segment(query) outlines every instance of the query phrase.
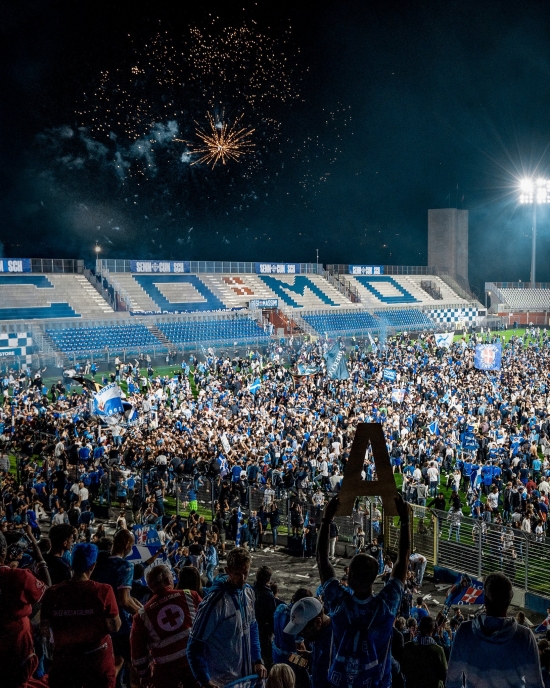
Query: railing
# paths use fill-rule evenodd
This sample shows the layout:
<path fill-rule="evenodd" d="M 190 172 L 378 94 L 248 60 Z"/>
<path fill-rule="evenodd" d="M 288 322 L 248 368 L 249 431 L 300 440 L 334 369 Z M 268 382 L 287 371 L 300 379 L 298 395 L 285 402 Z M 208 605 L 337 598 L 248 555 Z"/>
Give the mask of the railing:
<path fill-rule="evenodd" d="M 547 563 L 550 559 L 550 542 L 543 536 L 537 540 L 536 536 L 499 524 L 462 516 L 458 529 L 447 512 L 430 509 L 413 504 L 413 547 L 427 558 L 429 564 L 446 568 L 480 578 L 494 571 L 502 571 L 510 578 L 514 586 L 529 592 L 545 596 L 550 595 L 550 579 Z M 391 551 L 396 551 L 399 529 L 392 519 L 386 519 L 385 530 L 385 545 Z"/>
<path fill-rule="evenodd" d="M 537 282 L 533 288 L 530 282 L 493 282 L 491 283 L 485 283 L 485 288 L 486 292 L 489 284 L 493 285 L 494 288 L 525 289 L 550 289 L 550 282 Z"/>
<path fill-rule="evenodd" d="M 31 258 L 31 272 L 36 273 L 82 273 L 84 269 L 84 261 L 80 259 L 49 259 Z"/>
<path fill-rule="evenodd" d="M 190 269 L 189 274 L 213 273 L 218 274 L 256 274 L 256 263 L 263 261 L 247 262 L 217 261 L 189 261 Z M 103 259 L 97 261 L 97 272 L 105 274 L 106 269 L 111 273 L 122 272 L 131 272 L 130 266 L 131 260 Z M 323 270 L 322 264 L 312 263 L 300 263 L 300 274 L 321 274 Z"/>

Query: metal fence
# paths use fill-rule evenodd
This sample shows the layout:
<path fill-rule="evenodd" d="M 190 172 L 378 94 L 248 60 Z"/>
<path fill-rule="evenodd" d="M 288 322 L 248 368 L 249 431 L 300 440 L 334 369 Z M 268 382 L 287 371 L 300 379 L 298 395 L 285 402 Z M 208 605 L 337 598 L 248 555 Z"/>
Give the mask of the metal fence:
<path fill-rule="evenodd" d="M 539 595 L 550 595 L 550 578 L 548 564 L 550 560 L 550 544 L 544 535 L 539 537 L 508 526 L 462 516 L 457 524 L 448 513 L 413 505 L 414 514 L 412 539 L 414 548 L 428 559 L 428 565 L 439 566 L 480 578 L 494 571 L 502 571 L 510 578 L 514 586 Z M 385 545 L 391 551 L 396 551 L 399 534 L 399 528 L 393 519 L 385 519 Z"/>
<path fill-rule="evenodd" d="M 189 261 L 189 274 L 215 273 L 220 274 L 256 274 L 256 262 L 216 261 Z M 119 272 L 131 272 L 131 260 L 115 259 L 101 259 L 96 262 L 96 272 L 101 275 L 107 270 L 114 273 Z M 321 274 L 323 270 L 321 263 L 299 263 L 300 274 Z"/>

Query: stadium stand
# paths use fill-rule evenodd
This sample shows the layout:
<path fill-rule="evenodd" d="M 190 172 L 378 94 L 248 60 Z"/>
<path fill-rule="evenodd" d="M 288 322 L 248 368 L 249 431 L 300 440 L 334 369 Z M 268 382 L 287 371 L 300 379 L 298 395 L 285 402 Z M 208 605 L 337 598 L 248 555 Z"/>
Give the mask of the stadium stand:
<path fill-rule="evenodd" d="M 371 330 L 377 330 L 380 326 L 380 322 L 367 311 L 359 311 L 349 313 L 331 312 L 320 314 L 302 314 L 302 319 L 312 327 L 321 335 L 325 333 L 350 333 Z"/>
<path fill-rule="evenodd" d="M 43 319 L 77 317 L 104 317 L 108 314 L 113 314 L 113 310 L 82 274 L 17 274 L 15 275 L 0 275 L 0 320 Z"/>
<path fill-rule="evenodd" d="M 214 294 L 225 304 L 227 308 L 246 307 L 251 299 L 266 299 L 277 298 L 270 288 L 255 274 L 244 274 L 240 275 L 228 274 L 201 274 L 201 279 Z"/>
<path fill-rule="evenodd" d="M 512 308 L 518 310 L 550 310 L 550 289 L 535 288 L 519 289 L 500 287 L 500 293 L 506 299 L 506 303 Z"/>
<path fill-rule="evenodd" d="M 464 299 L 458 296 L 441 278 L 434 276 L 410 275 L 406 276 L 376 275 L 349 276 L 349 282 L 356 288 L 362 304 L 370 309 L 390 305 L 434 305 L 466 303 Z M 421 283 L 428 280 L 440 291 L 441 299 L 437 299 L 422 288 Z"/>
<path fill-rule="evenodd" d="M 209 311 L 225 309 L 225 305 L 206 285 L 197 275 L 181 274 L 140 274 L 117 273 L 115 279 L 120 287 L 129 297 L 131 310 L 140 311 L 161 311 L 172 312 Z"/>
<path fill-rule="evenodd" d="M 351 302 L 322 277 L 317 275 L 282 275 L 278 276 L 247 274 L 234 275 L 230 274 L 146 274 L 117 273 L 112 277 L 119 287 L 129 297 L 131 310 L 140 311 L 155 311 L 178 312 L 207 311 L 247 307 L 249 300 L 257 298 L 277 298 L 281 306 L 300 309 L 337 308 L 342 306 L 349 307 Z"/>
<path fill-rule="evenodd" d="M 282 275 L 278 276 L 266 275 L 259 275 L 259 279 L 272 291 L 272 297 L 278 298 L 282 305 L 293 308 L 305 309 L 334 308 L 343 306 L 349 308 L 352 303 L 320 275 Z"/>
<path fill-rule="evenodd" d="M 156 326 L 165 336 L 169 340 L 175 344 L 182 344 L 198 342 L 211 343 L 225 342 L 229 346 L 235 342 L 258 341 L 266 341 L 270 338 L 255 321 L 249 318 L 227 319 L 212 320 L 204 318 L 171 323 L 160 323 Z"/>
<path fill-rule="evenodd" d="M 47 329 L 46 333 L 57 348 L 64 353 L 72 353 L 96 351 L 102 351 L 107 348 L 111 351 L 136 351 L 141 348 L 154 347 L 161 349 L 162 345 L 144 325 L 119 325 L 113 324 L 113 326 L 93 327 L 88 328 L 84 327 L 60 329 Z"/>
<path fill-rule="evenodd" d="M 397 310 L 378 311 L 374 314 L 389 327 L 411 329 L 416 329 L 420 328 L 425 329 L 434 327 L 433 321 L 423 312 L 416 309 L 395 309 Z"/>

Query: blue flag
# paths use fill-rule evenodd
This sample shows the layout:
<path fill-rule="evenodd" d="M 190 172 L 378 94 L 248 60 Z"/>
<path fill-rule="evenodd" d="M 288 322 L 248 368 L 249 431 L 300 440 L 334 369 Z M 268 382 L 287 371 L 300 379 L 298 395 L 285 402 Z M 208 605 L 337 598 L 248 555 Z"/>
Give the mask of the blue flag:
<path fill-rule="evenodd" d="M 383 374 L 383 379 L 394 382 L 396 379 L 397 374 L 395 370 L 389 369 L 384 369 Z"/>
<path fill-rule="evenodd" d="M 258 377 L 254 380 L 255 381 L 248 386 L 248 390 L 251 394 L 255 394 L 259 391 L 261 386 L 261 382 L 259 377 Z"/>
<path fill-rule="evenodd" d="M 431 434 L 438 436 L 440 435 L 439 425 L 437 420 L 435 420 L 427 426 Z"/>
<path fill-rule="evenodd" d="M 469 586 L 459 588 L 448 596 L 445 602 L 445 606 L 448 608 L 454 605 L 467 605 L 469 604 L 484 605 L 484 592 L 483 583 L 475 578 L 466 577 Z M 458 587 L 463 576 L 460 576 L 453 587 Z"/>
<path fill-rule="evenodd" d="M 339 343 L 337 342 L 326 352 L 325 357 L 327 371 L 327 375 L 330 379 L 345 380 L 349 379 L 349 374 L 346 363 L 344 352 L 340 347 Z"/>
<path fill-rule="evenodd" d="M 475 368 L 486 371 L 489 370 L 501 370 L 502 346 L 500 342 L 493 344 L 480 344 L 476 345 L 474 363 Z"/>

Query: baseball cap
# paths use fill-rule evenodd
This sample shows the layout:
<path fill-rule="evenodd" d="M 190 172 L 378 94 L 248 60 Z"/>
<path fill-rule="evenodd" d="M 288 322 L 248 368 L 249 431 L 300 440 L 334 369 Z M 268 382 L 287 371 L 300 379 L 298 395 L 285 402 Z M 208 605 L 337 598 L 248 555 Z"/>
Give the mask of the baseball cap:
<path fill-rule="evenodd" d="M 323 607 L 320 601 L 313 597 L 305 597 L 294 604 L 291 610 L 290 621 L 284 629 L 284 632 L 293 635 L 297 635 L 304 629 L 307 624 L 321 613 Z"/>

